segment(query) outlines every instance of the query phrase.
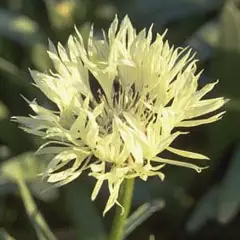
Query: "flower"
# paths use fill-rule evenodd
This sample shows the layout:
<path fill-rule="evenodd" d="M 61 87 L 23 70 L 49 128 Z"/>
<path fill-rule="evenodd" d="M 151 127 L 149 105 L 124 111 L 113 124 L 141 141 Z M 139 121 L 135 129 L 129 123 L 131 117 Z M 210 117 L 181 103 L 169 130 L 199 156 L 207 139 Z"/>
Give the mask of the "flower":
<path fill-rule="evenodd" d="M 76 28 L 76 36 L 69 36 L 66 49 L 59 43 L 56 49 L 50 41 L 48 53 L 55 67 L 55 72 L 43 73 L 30 71 L 36 86 L 56 105 L 59 111 L 52 111 L 41 106 L 34 100 L 28 103 L 36 115 L 27 117 L 14 117 L 15 121 L 19 122 L 25 131 L 37 135 L 46 140 L 36 153 L 41 154 L 50 154 L 54 155 L 43 174 L 47 181 L 59 186 L 66 184 L 81 175 L 83 171 L 87 170 L 89 174 L 97 180 L 91 199 L 95 199 L 104 181 L 107 181 L 110 195 L 105 208 L 104 214 L 118 202 L 119 189 L 125 179 L 138 177 L 145 181 L 151 176 L 158 176 L 162 181 L 164 178 L 163 167 L 168 164 L 191 168 L 201 173 L 202 168 L 194 164 L 177 160 L 162 158 L 161 153 L 166 150 L 186 158 L 209 159 L 204 155 L 174 148 L 170 145 L 176 138 L 187 133 L 174 129 L 178 126 L 182 129 L 213 122 L 221 119 L 224 112 L 216 113 L 227 101 L 223 98 L 202 99 L 205 95 L 213 89 L 217 82 L 207 84 L 199 90 L 198 83 L 201 72 L 197 74 L 196 61 L 193 55 L 189 49 L 171 47 L 168 42 L 163 40 L 165 34 L 159 35 L 153 40 L 151 26 L 147 33 L 145 29 L 138 33 L 134 29 L 127 15 L 120 24 L 116 16 L 107 33 L 103 32 L 103 39 L 94 39 L 92 27 L 86 45 Z M 98 87 L 96 92 L 89 77 L 93 76 Z M 210 112 L 214 112 L 213 116 L 209 116 Z"/>

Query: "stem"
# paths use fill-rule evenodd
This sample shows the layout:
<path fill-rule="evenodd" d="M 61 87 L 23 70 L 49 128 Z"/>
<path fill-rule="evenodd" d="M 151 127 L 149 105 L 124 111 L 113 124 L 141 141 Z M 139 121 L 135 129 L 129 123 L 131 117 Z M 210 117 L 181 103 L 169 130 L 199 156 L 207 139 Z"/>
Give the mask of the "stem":
<path fill-rule="evenodd" d="M 24 203 L 26 210 L 27 213 L 36 231 L 38 238 L 42 240 L 56 240 L 56 238 L 48 226 L 44 219 L 42 215 L 38 210 L 33 198 L 27 186 L 26 185 L 25 180 L 21 177 L 20 177 L 16 179 L 19 187 L 20 193 Z"/>
<path fill-rule="evenodd" d="M 126 179 L 124 182 L 122 187 L 121 188 L 119 202 L 123 207 L 124 208 L 124 212 L 123 214 L 120 207 L 117 207 L 116 209 L 115 215 L 114 217 L 112 229 L 109 238 L 109 240 L 123 240 L 125 227 L 127 218 L 130 210 L 132 199 L 134 184 L 134 178 L 130 179 Z"/>

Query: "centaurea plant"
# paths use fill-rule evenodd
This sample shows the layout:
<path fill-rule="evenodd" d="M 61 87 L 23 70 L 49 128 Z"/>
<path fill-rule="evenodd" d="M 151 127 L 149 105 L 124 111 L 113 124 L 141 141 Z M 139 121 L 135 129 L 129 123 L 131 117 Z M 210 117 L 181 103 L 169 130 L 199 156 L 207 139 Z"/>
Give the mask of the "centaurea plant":
<path fill-rule="evenodd" d="M 96 184 L 92 194 L 92 201 L 96 198 L 104 181 L 108 182 L 109 196 L 103 215 L 107 212 L 116 204 L 122 207 L 122 215 L 116 217 L 116 223 L 110 239 L 122 239 L 121 229 L 127 216 L 130 205 L 134 179 L 139 178 L 145 181 L 151 176 L 157 176 L 164 181 L 164 166 L 168 164 L 190 168 L 199 172 L 203 169 L 197 165 L 175 159 L 166 159 L 161 155 L 164 150 L 186 158 L 201 159 L 209 159 L 204 155 L 172 147 L 173 141 L 188 132 L 191 127 L 214 122 L 222 118 L 224 112 L 215 112 L 227 102 L 223 97 L 207 99 L 202 98 L 213 89 L 217 82 L 207 84 L 199 89 L 198 82 L 201 72 L 197 72 L 196 61 L 190 49 L 174 48 L 164 38 L 165 34 L 161 35 L 157 34 L 154 40 L 152 34 L 152 27 L 137 33 L 127 15 L 120 24 L 116 16 L 107 33 L 103 31 L 103 39 L 94 38 L 92 27 L 86 44 L 76 27 L 76 36 L 70 35 L 66 48 L 59 43 L 56 48 L 50 41 L 48 54 L 54 65 L 54 71 L 43 73 L 36 71 L 30 71 L 35 84 L 57 107 L 57 112 L 40 106 L 35 100 L 28 102 L 35 114 L 28 117 L 15 117 L 25 131 L 38 136 L 46 140 L 36 153 L 41 154 L 50 154 L 54 156 L 43 173 L 45 179 L 56 186 L 60 186 L 69 183 L 81 175 L 83 171 L 87 171 L 88 175 L 96 179 Z M 99 87 L 96 92 L 92 87 L 90 76 L 94 77 Z M 122 185 L 126 186 L 122 190 L 122 198 L 119 202 L 119 192 Z M 174 130 L 179 127 L 186 130 Z"/>

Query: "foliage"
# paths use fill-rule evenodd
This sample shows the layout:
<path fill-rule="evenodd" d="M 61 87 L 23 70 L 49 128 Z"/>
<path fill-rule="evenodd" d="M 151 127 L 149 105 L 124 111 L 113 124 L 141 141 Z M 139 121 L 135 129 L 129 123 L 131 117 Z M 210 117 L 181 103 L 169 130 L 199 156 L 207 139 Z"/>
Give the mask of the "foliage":
<path fill-rule="evenodd" d="M 232 100 L 226 105 L 227 115 L 221 122 L 211 125 L 207 128 L 197 128 L 185 142 L 175 142 L 176 146 L 197 149 L 209 156 L 212 160 L 202 164 L 211 166 L 198 178 L 195 173 L 176 168 L 166 168 L 169 177 L 164 183 L 154 178 L 147 182 L 138 181 L 134 193 L 133 208 L 137 209 L 126 224 L 126 239 L 210 239 L 226 239 L 232 236 L 239 236 L 238 225 L 240 221 L 239 214 L 239 149 L 240 97 L 239 93 L 240 33 L 240 1 L 234 0 L 146 0 L 101 0 L 50 0 L 2 0 L 0 4 L 0 159 L 1 163 L 0 188 L 0 223 L 5 230 L 0 231 L 0 239 L 37 239 L 34 228 L 39 237 L 38 227 L 42 226 L 51 237 L 50 228 L 57 239 L 105 239 L 112 220 L 112 212 L 103 219 L 101 215 L 108 193 L 105 185 L 98 201 L 93 203 L 88 199 L 95 183 L 84 176 L 74 182 L 60 189 L 50 188 L 41 179 L 38 174 L 48 159 L 36 157 L 33 153 L 42 142 L 18 129 L 15 123 L 10 122 L 9 117 L 16 115 L 26 115 L 29 110 L 22 94 L 32 101 L 36 96 L 45 107 L 52 104 L 32 85 L 28 67 L 43 71 L 51 67 L 46 52 L 49 38 L 55 43 L 59 40 L 65 45 L 68 36 L 73 33 L 75 24 L 84 36 L 88 35 L 90 23 L 93 22 L 100 33 L 101 28 L 106 29 L 116 13 L 121 17 L 128 14 L 139 29 L 150 26 L 154 22 L 154 31 L 162 33 L 167 27 L 169 42 L 177 46 L 191 46 L 197 53 L 200 67 L 206 69 L 199 84 L 207 83 L 219 78 L 218 88 L 212 96 L 223 96 Z M 23 195 L 23 189 L 33 195 L 27 194 L 40 215 L 29 222 L 29 208 Z"/>

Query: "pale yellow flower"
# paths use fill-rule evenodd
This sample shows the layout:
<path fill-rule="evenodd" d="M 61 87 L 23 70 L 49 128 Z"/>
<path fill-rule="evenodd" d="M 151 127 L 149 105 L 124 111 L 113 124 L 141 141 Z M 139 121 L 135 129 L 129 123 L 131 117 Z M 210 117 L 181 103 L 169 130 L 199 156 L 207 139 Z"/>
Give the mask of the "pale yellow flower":
<path fill-rule="evenodd" d="M 48 181 L 60 186 L 69 182 L 78 177 L 83 171 L 87 170 L 91 176 L 97 180 L 91 199 L 95 199 L 104 181 L 107 181 L 110 195 L 105 209 L 104 214 L 115 204 L 119 204 L 117 200 L 121 183 L 127 178 L 140 178 L 145 181 L 151 176 L 157 176 L 163 181 L 164 175 L 162 168 L 167 164 L 188 167 L 200 172 L 202 168 L 194 164 L 176 160 L 162 158 L 161 153 L 166 150 L 186 158 L 209 159 L 203 155 L 171 147 L 172 142 L 178 137 L 189 132 L 175 131 L 176 127 L 186 128 L 209 123 L 219 120 L 225 112 L 215 113 L 227 101 L 223 98 L 201 99 L 213 89 L 216 82 L 209 84 L 198 90 L 198 81 L 201 73 L 197 73 L 196 62 L 190 50 L 171 47 L 168 42 L 163 40 L 163 36 L 157 34 L 156 39 L 152 37 L 151 27 L 146 34 L 145 29 L 137 33 L 127 16 L 119 25 L 117 16 L 112 23 L 107 33 L 103 33 L 103 39 L 95 39 L 92 27 L 86 47 L 81 35 L 76 28 L 76 36 L 70 36 L 66 48 L 59 44 L 56 49 L 51 42 L 49 55 L 53 62 L 55 68 L 55 72 L 43 73 L 35 71 L 30 71 L 36 85 L 58 108 L 57 112 L 39 106 L 35 100 L 28 103 L 36 115 L 28 117 L 15 117 L 25 131 L 39 136 L 46 139 L 46 143 L 36 152 L 40 154 L 53 154 L 54 158 L 50 162 L 44 174 Z M 100 85 L 98 91 L 94 91 L 90 84 L 90 73 Z M 66 165 L 71 162 L 72 166 L 66 169 Z M 214 112 L 213 116 L 205 115 Z"/>

